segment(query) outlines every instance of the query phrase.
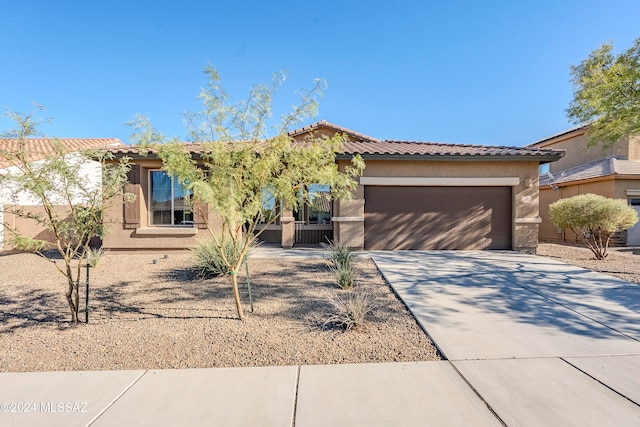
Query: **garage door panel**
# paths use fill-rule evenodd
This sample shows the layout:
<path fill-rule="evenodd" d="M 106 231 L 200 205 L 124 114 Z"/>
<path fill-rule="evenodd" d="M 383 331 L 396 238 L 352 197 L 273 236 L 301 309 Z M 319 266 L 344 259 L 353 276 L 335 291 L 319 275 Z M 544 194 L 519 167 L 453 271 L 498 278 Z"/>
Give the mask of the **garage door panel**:
<path fill-rule="evenodd" d="M 384 187 L 366 186 L 365 191 L 365 249 L 511 249 L 511 187 Z"/>
<path fill-rule="evenodd" d="M 381 249 L 407 250 L 418 249 L 441 250 L 455 250 L 477 246 L 481 246 L 486 249 L 493 249 L 493 246 L 503 246 L 505 243 L 500 243 L 495 239 L 490 239 L 484 236 L 478 236 L 472 235 L 466 236 L 447 234 L 398 234 L 394 235 L 384 234 L 370 234 L 366 242 L 367 248 L 372 250 Z"/>

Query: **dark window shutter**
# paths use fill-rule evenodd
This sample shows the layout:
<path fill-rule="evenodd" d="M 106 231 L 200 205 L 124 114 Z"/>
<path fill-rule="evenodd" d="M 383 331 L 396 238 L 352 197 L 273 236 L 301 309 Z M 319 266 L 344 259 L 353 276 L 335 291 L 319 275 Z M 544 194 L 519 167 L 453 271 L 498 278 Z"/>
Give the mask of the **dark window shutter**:
<path fill-rule="evenodd" d="M 205 203 L 195 201 L 194 206 L 194 226 L 199 229 L 206 229 L 208 221 L 208 205 Z"/>
<path fill-rule="evenodd" d="M 142 193 L 141 190 L 141 165 L 134 164 L 128 173 L 128 183 L 126 184 L 124 189 L 125 193 L 130 193 L 135 195 L 135 201 L 128 203 L 124 203 L 124 229 L 134 229 L 140 227 L 140 206 Z"/>

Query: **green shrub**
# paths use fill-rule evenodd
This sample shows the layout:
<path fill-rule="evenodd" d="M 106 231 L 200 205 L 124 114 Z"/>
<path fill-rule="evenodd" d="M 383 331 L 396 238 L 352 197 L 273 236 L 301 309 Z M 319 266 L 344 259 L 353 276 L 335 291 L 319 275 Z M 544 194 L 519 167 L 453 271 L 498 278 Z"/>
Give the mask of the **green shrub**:
<path fill-rule="evenodd" d="M 331 325 L 343 328 L 347 331 L 358 329 L 365 323 L 366 317 L 375 307 L 375 299 L 371 292 L 366 288 L 359 289 L 350 291 L 345 293 L 341 293 L 330 300 L 333 310 L 333 314 L 322 324 L 322 330 Z"/>
<path fill-rule="evenodd" d="M 596 258 L 601 260 L 606 258 L 610 237 L 614 232 L 628 229 L 638 221 L 638 216 L 635 210 L 626 204 L 625 200 L 616 200 L 593 194 L 584 194 L 560 200 L 549 205 L 549 212 L 551 220 L 556 226 L 562 229 L 568 228 L 576 234 L 594 254 Z"/>

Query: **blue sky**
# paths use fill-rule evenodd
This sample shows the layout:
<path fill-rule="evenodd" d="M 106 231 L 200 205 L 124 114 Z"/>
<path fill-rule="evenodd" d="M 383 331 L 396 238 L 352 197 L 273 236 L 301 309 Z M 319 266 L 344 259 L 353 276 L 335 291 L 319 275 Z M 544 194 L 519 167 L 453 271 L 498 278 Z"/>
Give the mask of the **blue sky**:
<path fill-rule="evenodd" d="M 329 83 L 317 117 L 377 138 L 497 145 L 521 146 L 571 127 L 564 112 L 571 99 L 570 65 L 578 63 L 604 42 L 613 41 L 618 49 L 627 49 L 640 34 L 640 2 L 636 0 L 602 1 L 583 0 L 493 1 L 318 1 L 294 0 L 248 1 L 156 1 L 3 0 L 0 9 L 0 106 L 23 112 L 30 112 L 32 100 L 45 106 L 54 123 L 41 129 L 50 137 L 117 137 L 126 142 L 132 130 L 124 125 L 137 113 L 147 116 L 166 135 L 185 137 L 181 113 L 198 110 L 197 94 L 206 81 L 202 70 L 209 60 L 220 72 L 225 87 L 236 100 L 244 99 L 251 85 L 270 81 L 272 71 L 287 70 L 287 80 L 275 105 L 277 115 L 286 112 L 296 101 L 294 91 L 311 86 L 314 78 L 323 78 Z M 12 126 L 6 118 L 0 118 L 0 131 Z"/>

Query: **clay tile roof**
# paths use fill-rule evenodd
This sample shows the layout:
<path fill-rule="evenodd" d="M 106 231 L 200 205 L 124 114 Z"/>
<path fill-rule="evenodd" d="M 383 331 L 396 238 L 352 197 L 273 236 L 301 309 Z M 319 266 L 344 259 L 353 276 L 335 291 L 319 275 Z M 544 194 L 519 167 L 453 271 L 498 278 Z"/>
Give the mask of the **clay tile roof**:
<path fill-rule="evenodd" d="M 60 142 L 65 148 L 66 152 L 70 153 L 89 149 L 110 148 L 124 145 L 118 138 L 62 138 L 55 140 Z M 23 141 L 26 142 L 26 149 L 30 154 L 30 159 L 33 161 L 41 159 L 56 152 L 51 138 L 27 138 Z M 18 139 L 0 138 L 0 150 L 18 150 Z M 8 162 L 4 161 L 0 155 L 0 167 L 8 166 Z"/>
<path fill-rule="evenodd" d="M 365 158 L 406 158 L 427 160 L 476 158 L 480 157 L 495 160 L 511 159 L 522 160 L 535 160 L 543 163 L 557 160 L 564 155 L 564 150 L 535 148 L 536 147 L 514 147 L 422 142 L 412 141 L 380 140 L 325 121 L 320 121 L 305 127 L 291 131 L 287 135 L 293 137 L 322 128 L 328 129 L 338 132 L 347 134 L 348 139 L 344 146 L 343 156 L 361 155 Z M 111 150 L 118 155 L 127 155 L 134 158 L 142 156 L 136 147 L 124 146 Z M 184 143 L 190 152 L 197 154 L 202 147 L 201 143 Z"/>
<path fill-rule="evenodd" d="M 288 136 L 295 136 L 321 128 L 326 128 L 347 134 L 350 138 L 345 144 L 344 154 L 349 155 L 359 154 L 365 157 L 391 156 L 395 157 L 406 156 L 427 158 L 474 157 L 480 156 L 494 158 L 515 157 L 538 158 L 543 161 L 559 160 L 564 154 L 563 150 L 543 149 L 531 147 L 514 147 L 455 144 L 409 141 L 380 140 L 323 120 L 289 132 Z"/>
<path fill-rule="evenodd" d="M 124 145 L 120 146 L 108 147 L 108 150 L 118 156 L 127 156 L 133 158 L 138 158 L 145 157 L 145 154 L 150 155 L 155 155 L 156 151 L 154 150 L 149 150 L 145 153 L 142 153 L 140 147 L 133 145 Z M 197 154 L 202 151 L 202 143 L 183 143 L 189 153 Z"/>
<path fill-rule="evenodd" d="M 360 154 L 366 157 L 385 156 L 417 156 L 434 158 L 467 157 L 492 157 L 496 158 L 511 157 L 533 157 L 548 158 L 552 157 L 558 159 L 565 153 L 561 150 L 543 149 L 524 147 L 489 146 L 461 144 L 384 140 L 382 141 L 350 141 L 345 144 L 345 154 Z"/>
<path fill-rule="evenodd" d="M 640 179 L 640 162 L 612 157 L 607 158 L 581 165 L 553 174 L 553 183 L 549 175 L 544 174 L 540 176 L 539 185 L 544 186 L 552 184 L 558 184 L 588 179 L 598 178 L 616 175 L 638 175 Z"/>

